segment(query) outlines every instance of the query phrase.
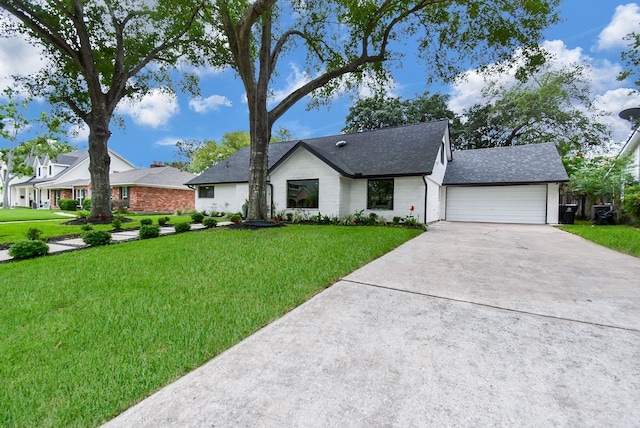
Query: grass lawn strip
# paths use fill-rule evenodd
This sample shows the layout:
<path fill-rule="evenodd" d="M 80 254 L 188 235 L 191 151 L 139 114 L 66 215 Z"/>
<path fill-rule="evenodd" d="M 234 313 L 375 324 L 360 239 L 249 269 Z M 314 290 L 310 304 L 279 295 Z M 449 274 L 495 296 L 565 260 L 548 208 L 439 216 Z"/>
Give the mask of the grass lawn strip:
<path fill-rule="evenodd" d="M 35 222 L 37 221 L 4 223 L 0 222 L 0 244 L 9 244 L 25 238 L 25 234 L 29 228 L 35 228 L 39 229 L 43 232 L 41 238 L 47 240 L 56 237 L 60 237 L 77 235 L 82 233 L 82 228 L 78 225 L 66 225 L 70 218 L 62 218 L 56 215 L 57 221 L 47 221 Z M 157 224 L 157 219 L 168 215 L 137 215 L 127 214 L 126 217 L 132 219 L 132 222 L 122 223 L 122 228 L 135 228 L 140 227 L 140 220 L 144 218 L 148 218 L 152 219 L 154 224 Z M 173 224 L 177 221 L 191 221 L 191 217 L 186 215 L 181 216 L 169 215 L 169 223 Z M 95 230 L 113 231 L 113 226 L 108 224 L 103 225 L 92 225 Z"/>
<path fill-rule="evenodd" d="M 620 225 L 612 226 L 596 226 L 589 224 L 577 224 L 575 225 L 562 225 L 561 229 L 577 235 L 595 243 L 636 257 L 640 257 L 640 229 L 629 226 Z"/>
<path fill-rule="evenodd" d="M 422 232 L 410 229 L 375 227 L 291 226 L 257 231 L 211 230 L 195 234 L 184 234 L 18 262 L 0 266 L 0 330 L 5 332 L 0 339 L 0 426 L 96 426 L 108 420 L 165 385 L 194 369 L 306 300 L 343 276 Z"/>
<path fill-rule="evenodd" d="M 28 208 L 21 208 L 1 209 L 0 207 L 0 223 L 4 222 L 23 221 L 45 220 L 71 218 L 60 214 L 64 213 L 71 214 L 73 213 L 66 211 L 44 209 L 42 210 L 36 210 Z"/>

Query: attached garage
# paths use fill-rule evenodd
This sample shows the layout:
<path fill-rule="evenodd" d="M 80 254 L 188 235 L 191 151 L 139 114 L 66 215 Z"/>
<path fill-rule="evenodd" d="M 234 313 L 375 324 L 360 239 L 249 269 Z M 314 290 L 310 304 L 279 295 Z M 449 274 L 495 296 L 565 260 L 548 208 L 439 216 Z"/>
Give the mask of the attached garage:
<path fill-rule="evenodd" d="M 545 224 L 547 211 L 546 203 L 547 199 L 547 185 L 520 185 L 516 186 L 475 186 L 447 187 L 445 220 L 452 221 L 511 223 Z"/>
<path fill-rule="evenodd" d="M 453 152 L 453 160 L 449 162 L 443 183 L 444 188 L 443 193 L 445 201 L 442 217 L 448 221 L 491 222 L 495 223 L 554 224 L 558 222 L 558 211 L 560 183 L 568 181 L 568 177 L 554 144 L 553 143 L 459 151 Z"/>

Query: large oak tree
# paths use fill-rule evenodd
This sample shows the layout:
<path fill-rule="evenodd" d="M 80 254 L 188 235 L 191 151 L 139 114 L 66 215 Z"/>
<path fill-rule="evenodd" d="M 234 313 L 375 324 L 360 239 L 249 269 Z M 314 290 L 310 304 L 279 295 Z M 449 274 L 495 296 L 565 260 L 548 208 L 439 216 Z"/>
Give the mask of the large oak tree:
<path fill-rule="evenodd" d="M 516 48 L 523 48 L 526 58 L 520 76 L 526 75 L 526 69 L 544 62 L 538 43 L 542 30 L 557 20 L 558 0 L 424 0 L 420 1 L 390 0 L 379 1 L 321 0 L 280 1 L 276 0 L 216 0 L 218 14 L 212 23 L 226 39 L 232 59 L 231 64 L 242 80 L 248 101 L 251 141 L 249 173 L 249 200 L 248 219 L 268 219 L 267 186 L 268 146 L 273 125 L 287 110 L 308 95 L 326 100 L 337 91 L 354 88 L 366 77 L 383 84 L 389 78 L 389 67 L 384 66 L 393 58 L 398 59 L 404 41 L 413 40 L 418 43 L 422 61 L 435 78 L 452 79 L 462 68 L 482 66 L 490 63 L 507 61 Z M 294 50 L 306 53 L 307 82 L 293 90 L 273 105 L 268 102 L 281 57 Z"/>
<path fill-rule="evenodd" d="M 526 82 L 519 82 L 512 86 L 491 84 L 483 91 L 487 101 L 472 106 L 463 112 L 466 119 L 458 140 L 453 142 L 458 149 L 470 149 L 554 142 L 564 154 L 587 153 L 605 144 L 610 136 L 610 131 L 602 120 L 606 113 L 599 110 L 594 106 L 590 85 L 586 77 L 586 70 L 576 66 L 567 70 L 548 70 L 538 74 Z"/>
<path fill-rule="evenodd" d="M 66 114 L 86 123 L 89 130 L 88 145 L 92 191 L 92 206 L 89 221 L 102 217 L 111 218 L 111 193 L 109 179 L 110 158 L 107 149 L 108 141 L 111 135 L 110 126 L 117 105 L 125 97 L 141 97 L 156 86 L 167 87 L 170 83 L 169 71 L 185 53 L 193 52 L 194 42 L 205 38 L 201 17 L 207 12 L 201 0 L 43 0 L 38 1 L 0 0 L 0 8 L 4 10 L 2 35 L 9 37 L 17 35 L 40 45 L 48 66 L 32 76 L 18 76 L 34 96 L 45 96 L 57 109 L 57 114 Z"/>

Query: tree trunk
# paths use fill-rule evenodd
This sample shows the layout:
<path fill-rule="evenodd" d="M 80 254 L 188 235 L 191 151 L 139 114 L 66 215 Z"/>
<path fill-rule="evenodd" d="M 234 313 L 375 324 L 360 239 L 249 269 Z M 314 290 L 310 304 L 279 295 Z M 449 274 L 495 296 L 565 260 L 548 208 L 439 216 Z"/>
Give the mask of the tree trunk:
<path fill-rule="evenodd" d="M 87 121 L 90 130 L 88 142 L 88 148 L 90 161 L 89 168 L 91 180 L 91 210 L 88 221 L 93 222 L 111 221 L 113 217 L 111 209 L 111 191 L 109 178 L 110 166 L 110 158 L 107 146 L 108 140 L 111 134 L 108 127 L 109 119 L 101 120 L 101 118 L 89 117 Z"/>
<path fill-rule="evenodd" d="M 10 189 L 8 186 L 8 184 L 10 180 L 9 169 L 7 169 L 2 172 L 3 178 L 2 176 L 3 198 L 3 203 L 2 207 L 5 209 L 9 209 L 10 208 L 9 203 L 9 195 Z"/>
<path fill-rule="evenodd" d="M 249 104 L 251 145 L 249 172 L 249 204 L 247 216 L 247 220 L 269 220 L 270 206 L 267 199 L 268 151 L 272 126 L 267 108 L 268 86 L 271 73 L 271 54 L 270 50 L 272 18 L 271 8 L 269 8 L 262 17 L 258 78 L 254 85 L 255 90 L 247 93 Z M 249 69 L 245 74 L 245 79 L 249 81 L 253 80 L 248 74 L 253 71 Z"/>
<path fill-rule="evenodd" d="M 251 129 L 251 142 L 249 172 L 249 204 L 247 216 L 247 220 L 269 220 L 269 207 L 267 199 L 268 152 L 270 137 L 270 127 L 268 123 L 268 117 L 266 107 L 256 114 L 256 118 L 253 122 L 253 129 Z"/>

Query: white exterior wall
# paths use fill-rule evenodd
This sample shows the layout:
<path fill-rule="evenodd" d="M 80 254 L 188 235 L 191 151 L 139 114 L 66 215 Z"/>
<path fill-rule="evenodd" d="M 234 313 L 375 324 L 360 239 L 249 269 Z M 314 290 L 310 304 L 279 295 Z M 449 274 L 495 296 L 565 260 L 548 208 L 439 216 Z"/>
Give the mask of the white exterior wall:
<path fill-rule="evenodd" d="M 349 193 L 349 209 L 341 215 L 353 214 L 361 210 L 365 210 L 364 214 L 367 215 L 373 212 L 391 222 L 395 216 L 404 218 L 411 214 L 410 207 L 414 206 L 415 209 L 412 214 L 417 221 L 424 222 L 425 214 L 424 210 L 425 192 L 425 185 L 422 176 L 415 177 L 394 177 L 394 184 L 393 210 L 370 210 L 366 209 L 367 203 L 368 179 L 356 179 L 352 180 Z"/>
<path fill-rule="evenodd" d="M 354 184 L 356 180 L 346 177 L 340 177 L 340 203 L 338 215 L 339 217 L 343 217 L 347 215 L 352 213 L 350 205 L 351 205 L 350 196 L 351 198 L 351 188 Z"/>
<path fill-rule="evenodd" d="M 547 186 L 547 205 L 546 224 L 559 224 L 559 203 L 560 183 L 549 183 Z"/>
<path fill-rule="evenodd" d="M 342 190 L 340 174 L 335 170 L 303 148 L 299 148 L 276 169 L 270 174 L 270 182 L 273 187 L 275 210 L 280 211 L 284 210 L 291 211 L 298 209 L 287 209 L 287 180 L 319 179 L 319 190 L 318 209 L 303 209 L 311 216 L 320 214 L 330 216 L 339 216 L 341 211 L 341 201 L 345 201 L 341 194 Z"/>
<path fill-rule="evenodd" d="M 234 212 L 242 212 L 242 206 L 248 197 L 248 183 L 232 183 L 228 184 L 214 184 L 214 198 L 198 198 L 198 186 L 196 186 L 195 195 L 195 209 L 198 211 L 205 211 L 209 212 L 213 210 L 217 211 Z"/>

